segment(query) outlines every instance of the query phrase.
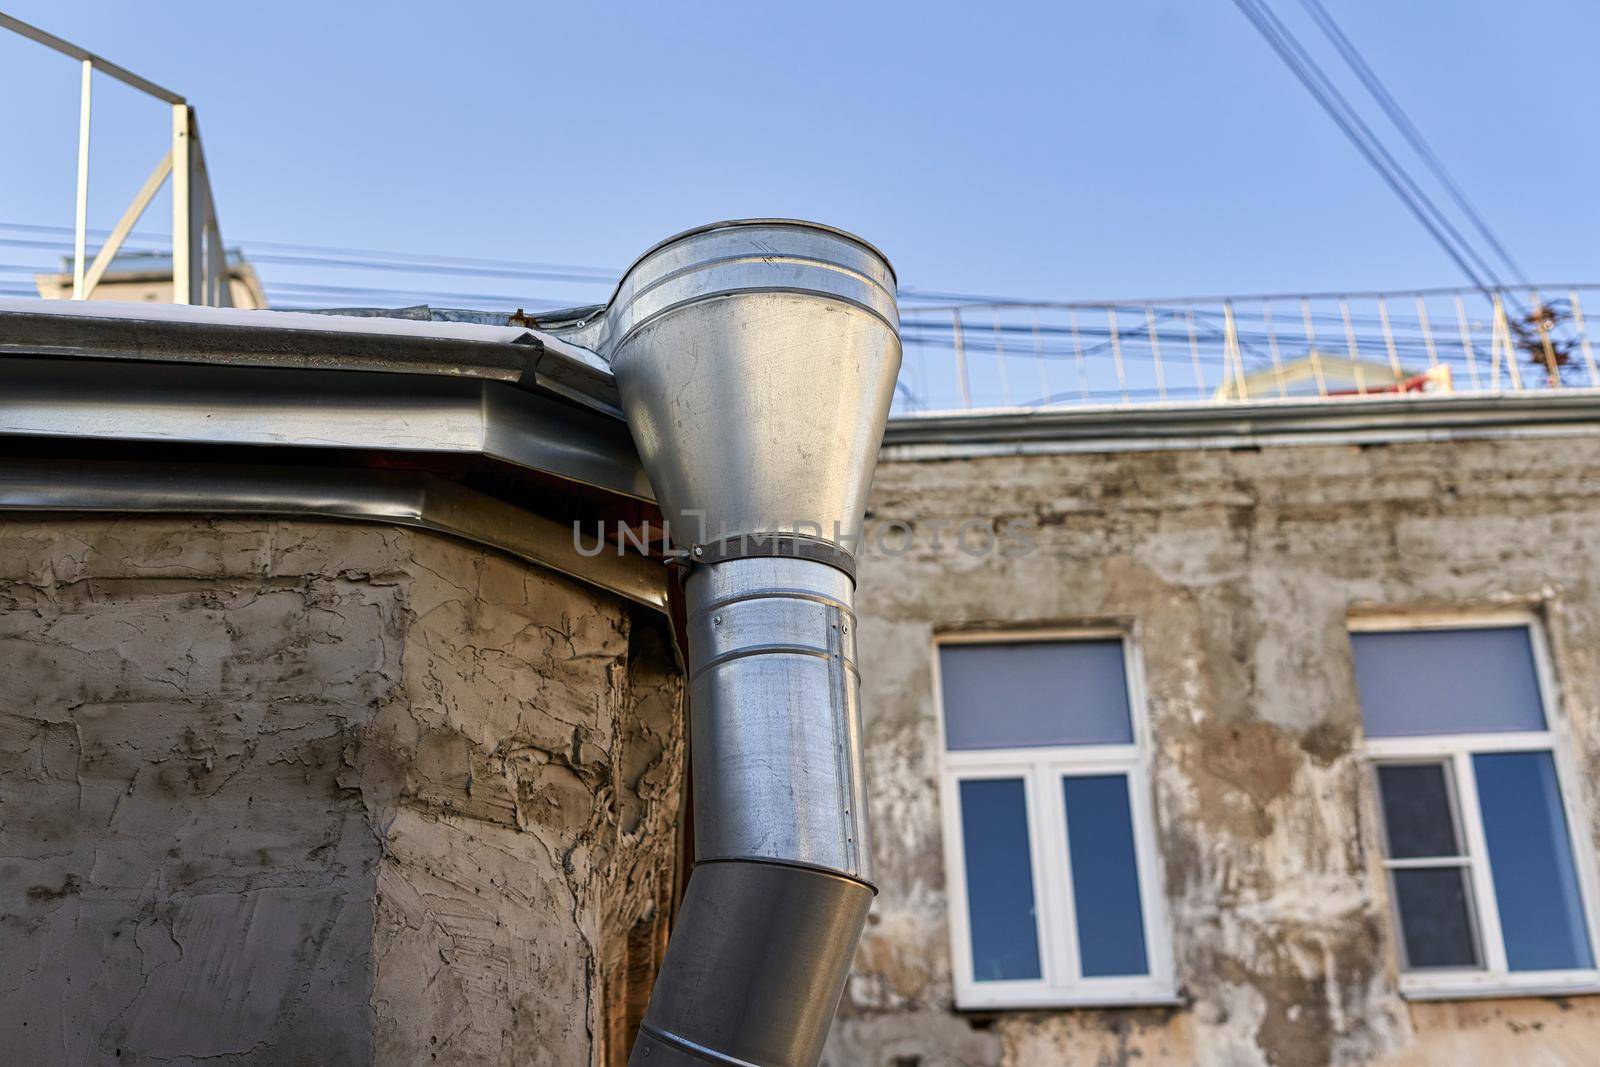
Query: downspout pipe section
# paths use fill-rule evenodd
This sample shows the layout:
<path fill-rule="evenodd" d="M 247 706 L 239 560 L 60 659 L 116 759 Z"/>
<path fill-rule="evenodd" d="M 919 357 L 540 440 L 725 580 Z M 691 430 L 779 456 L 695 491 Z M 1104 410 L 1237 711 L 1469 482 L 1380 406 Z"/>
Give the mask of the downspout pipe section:
<path fill-rule="evenodd" d="M 854 553 L 901 356 L 894 274 L 882 254 L 858 239 L 830 228 L 784 220 L 756 220 L 707 226 L 661 243 L 630 268 L 596 330 L 614 371 L 627 420 L 676 545 L 685 549 L 696 863 L 630 1064 L 639 1067 L 713 1064 L 812 1067 L 819 1061 L 873 894 L 862 760 L 854 594 Z"/>

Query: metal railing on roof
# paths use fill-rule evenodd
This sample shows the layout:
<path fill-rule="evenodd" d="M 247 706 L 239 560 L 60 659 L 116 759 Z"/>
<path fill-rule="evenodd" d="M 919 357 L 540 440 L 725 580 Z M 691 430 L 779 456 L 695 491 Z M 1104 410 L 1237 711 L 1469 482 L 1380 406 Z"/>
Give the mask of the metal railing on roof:
<path fill-rule="evenodd" d="M 1565 284 L 1513 290 L 1439 289 L 1403 292 L 1330 293 L 1089 303 L 1005 301 L 901 306 L 901 329 L 905 355 L 893 411 L 897 415 L 982 409 L 1246 401 L 1418 394 L 1515 392 L 1600 387 L 1600 376 L 1582 305 L 1600 286 Z"/>
<path fill-rule="evenodd" d="M 172 269 L 174 303 L 225 306 L 231 305 L 226 258 L 194 110 L 183 97 L 85 49 L 4 13 L 0 13 L 0 26 L 80 62 L 81 72 L 72 299 L 88 299 L 128 236 L 163 185 L 171 177 L 173 206 Z M 97 71 L 171 106 L 171 145 L 147 178 L 90 262 L 87 256 L 91 97 L 92 79 Z"/>

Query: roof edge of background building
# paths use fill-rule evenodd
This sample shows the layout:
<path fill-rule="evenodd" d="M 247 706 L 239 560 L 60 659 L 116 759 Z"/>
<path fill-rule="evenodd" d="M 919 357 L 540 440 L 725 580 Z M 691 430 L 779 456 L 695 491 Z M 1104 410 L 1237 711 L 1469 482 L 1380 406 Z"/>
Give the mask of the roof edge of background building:
<path fill-rule="evenodd" d="M 1428 395 L 1208 402 L 1155 405 L 996 410 L 902 416 L 889 420 L 881 457 L 890 461 L 938 460 L 990 455 L 1260 447 L 1266 445 L 1347 443 L 1364 444 L 1512 436 L 1552 436 L 1600 433 L 1600 389 L 1572 389 L 1557 391 L 1439 396 Z"/>

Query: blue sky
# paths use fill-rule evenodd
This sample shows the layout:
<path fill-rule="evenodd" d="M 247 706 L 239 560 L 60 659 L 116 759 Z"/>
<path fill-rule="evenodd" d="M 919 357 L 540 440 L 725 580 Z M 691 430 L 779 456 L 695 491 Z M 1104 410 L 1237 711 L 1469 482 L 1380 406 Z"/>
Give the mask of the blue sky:
<path fill-rule="evenodd" d="M 757 215 L 812 217 L 856 231 L 886 249 L 910 287 L 1061 299 L 1456 284 L 1461 278 L 1227 0 L 1030 4 L 699 3 L 590 5 L 355 3 L 202 4 L 7 0 L 6 9 L 187 95 L 198 110 L 228 243 L 279 241 L 620 267 L 659 237 L 711 219 Z M 1587 60 L 1600 29 L 1600 8 L 1570 0 L 1325 1 L 1536 281 L 1600 280 L 1593 85 Z M 21 40 L 0 38 L 9 150 L 0 159 L 0 222 L 71 224 L 77 75 L 74 63 Z M 92 225 L 108 227 L 162 150 L 162 109 L 103 79 L 97 82 Z M 531 297 L 603 298 L 605 292 L 516 282 Z M 1272 2 L 1309 44 L 1322 44 L 1293 0 Z M 11 247 L 0 260 L 41 262 L 52 255 Z M 167 229 L 159 205 L 149 226 Z"/>

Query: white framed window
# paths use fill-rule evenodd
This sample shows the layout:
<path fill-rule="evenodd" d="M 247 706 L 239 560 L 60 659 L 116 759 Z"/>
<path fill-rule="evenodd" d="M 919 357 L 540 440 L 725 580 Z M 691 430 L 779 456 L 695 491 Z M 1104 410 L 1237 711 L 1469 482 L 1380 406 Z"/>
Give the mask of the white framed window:
<path fill-rule="evenodd" d="M 1401 994 L 1417 999 L 1600 992 L 1600 971 L 1596 967 L 1596 870 L 1591 841 L 1578 798 L 1576 767 L 1558 708 L 1555 679 L 1541 628 L 1532 613 L 1516 612 L 1358 618 L 1351 621 L 1351 640 L 1399 960 Z"/>
<path fill-rule="evenodd" d="M 957 1007 L 981 1009 L 1170 1003 L 1176 1000 L 1162 875 L 1151 806 L 1148 732 L 1135 647 L 1125 634 L 1110 629 L 1026 633 L 941 635 L 935 644 L 935 690 L 939 704 L 942 810 Z"/>

